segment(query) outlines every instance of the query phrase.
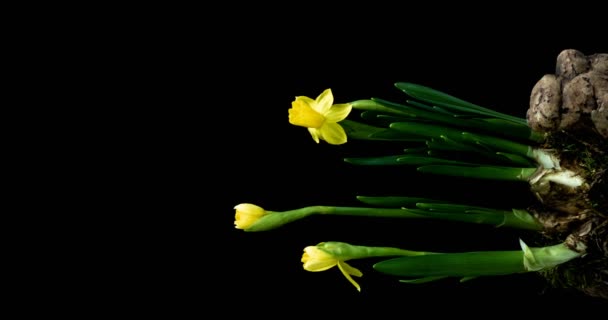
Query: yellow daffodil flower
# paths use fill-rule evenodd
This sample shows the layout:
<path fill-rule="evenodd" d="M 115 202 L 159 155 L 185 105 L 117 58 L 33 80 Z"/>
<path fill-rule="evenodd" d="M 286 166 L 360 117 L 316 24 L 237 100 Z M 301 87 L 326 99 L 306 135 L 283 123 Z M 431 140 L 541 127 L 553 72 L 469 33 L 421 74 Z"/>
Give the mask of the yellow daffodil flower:
<path fill-rule="evenodd" d="M 361 271 L 349 265 L 345 261 L 337 259 L 334 255 L 316 246 L 309 246 L 304 249 L 304 253 L 301 260 L 303 262 L 303 266 L 305 270 L 314 272 L 325 271 L 337 265 L 340 270 L 350 283 L 354 285 L 358 291 L 361 291 L 360 285 L 354 281 L 351 275 L 361 277 L 362 275 Z"/>
<path fill-rule="evenodd" d="M 289 111 L 289 123 L 299 126 L 306 127 L 316 142 L 319 143 L 319 139 L 325 140 L 330 144 L 339 145 L 347 142 L 347 136 L 343 128 L 337 122 L 344 120 L 352 110 L 351 104 L 333 104 L 333 95 L 330 89 L 326 89 L 314 100 L 305 96 L 298 96 L 292 103 L 292 107 Z"/>
<path fill-rule="evenodd" d="M 236 206 L 233 208 L 236 210 L 235 217 L 235 227 L 238 229 L 245 229 L 252 225 L 259 219 L 268 213 L 262 208 L 252 204 L 244 203 Z"/>

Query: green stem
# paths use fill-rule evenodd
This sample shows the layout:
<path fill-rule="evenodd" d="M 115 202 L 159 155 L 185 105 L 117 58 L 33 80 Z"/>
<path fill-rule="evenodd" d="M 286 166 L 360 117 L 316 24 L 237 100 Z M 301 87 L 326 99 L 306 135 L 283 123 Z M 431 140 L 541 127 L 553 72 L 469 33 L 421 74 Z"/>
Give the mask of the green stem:
<path fill-rule="evenodd" d="M 520 217 L 511 217 L 507 214 L 502 215 L 491 212 L 461 213 L 438 212 L 414 209 L 375 208 L 353 207 L 319 206 L 311 206 L 282 212 L 274 212 L 270 211 L 249 227 L 245 231 L 251 232 L 272 230 L 286 224 L 306 217 L 315 214 L 330 215 L 353 216 L 397 218 L 422 219 L 434 219 L 494 225 L 497 226 L 506 226 L 516 228 L 525 229 L 540 230 L 535 220 L 529 221 Z"/>
<path fill-rule="evenodd" d="M 423 218 L 425 217 L 408 211 L 404 209 L 376 208 L 352 207 L 343 207 L 321 206 L 313 206 L 315 207 L 302 208 L 304 209 L 316 211 L 316 213 L 323 214 L 337 215 L 354 216 L 380 217 L 399 218 Z"/>
<path fill-rule="evenodd" d="M 450 176 L 472 178 L 510 181 L 527 181 L 538 170 L 534 168 L 496 167 L 486 166 L 471 167 L 443 165 L 429 165 L 427 166 L 422 166 L 417 168 L 417 171 L 427 173 Z"/>

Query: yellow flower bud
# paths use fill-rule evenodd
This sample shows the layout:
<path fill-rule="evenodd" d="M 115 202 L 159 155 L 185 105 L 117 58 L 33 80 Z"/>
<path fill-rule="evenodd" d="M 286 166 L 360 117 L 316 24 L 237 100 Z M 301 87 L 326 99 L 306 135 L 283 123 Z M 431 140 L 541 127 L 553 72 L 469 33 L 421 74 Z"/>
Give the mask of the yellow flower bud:
<path fill-rule="evenodd" d="M 263 216 L 268 213 L 262 208 L 252 204 L 244 203 L 236 206 L 233 208 L 236 210 L 235 217 L 235 227 L 238 229 L 246 229 L 257 221 Z"/>
<path fill-rule="evenodd" d="M 315 246 L 309 246 L 304 249 L 304 253 L 301 260 L 304 264 L 303 266 L 305 270 L 314 272 L 323 271 L 337 265 L 338 261 L 334 256 L 322 250 Z"/>
<path fill-rule="evenodd" d="M 361 271 L 347 264 L 344 260 L 340 260 L 329 252 L 318 247 L 325 245 L 322 243 L 316 246 L 309 246 L 305 248 L 301 261 L 305 270 L 314 272 L 325 271 L 337 265 L 339 269 L 349 282 L 354 285 L 357 290 L 361 291 L 360 285 L 350 276 L 362 277 Z"/>

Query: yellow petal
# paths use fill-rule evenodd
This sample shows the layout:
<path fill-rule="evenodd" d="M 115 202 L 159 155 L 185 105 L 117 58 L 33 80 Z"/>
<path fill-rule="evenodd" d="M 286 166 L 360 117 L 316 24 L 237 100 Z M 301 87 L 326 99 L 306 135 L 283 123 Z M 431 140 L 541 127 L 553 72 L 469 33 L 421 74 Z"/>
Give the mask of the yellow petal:
<path fill-rule="evenodd" d="M 316 143 L 319 143 L 319 138 L 318 129 L 312 128 L 308 128 L 308 130 L 311 135 L 313 139 Z"/>
<path fill-rule="evenodd" d="M 317 104 L 316 103 L 316 101 L 311 98 L 310 98 L 306 96 L 296 96 L 296 100 L 299 100 L 307 104 L 313 108 L 314 109 L 313 105 Z"/>
<path fill-rule="evenodd" d="M 333 267 L 337 264 L 337 260 L 310 260 L 305 263 L 304 262 L 303 268 L 308 271 L 314 272 L 318 272 L 327 270 Z"/>
<path fill-rule="evenodd" d="M 235 228 L 240 229 L 246 229 L 250 226 L 254 224 L 260 218 L 252 216 L 241 214 L 238 211 L 235 216 Z"/>
<path fill-rule="evenodd" d="M 352 110 L 352 105 L 350 104 L 336 104 L 332 106 L 331 107 L 324 115 L 327 122 L 338 122 L 344 120 L 349 114 Z"/>
<path fill-rule="evenodd" d="M 316 99 L 315 101 L 316 103 L 312 106 L 315 110 L 321 114 L 324 114 L 328 112 L 334 101 L 333 96 L 331 89 L 327 89 L 321 93 Z"/>
<path fill-rule="evenodd" d="M 301 97 L 297 97 L 295 101 L 292 102 L 292 107 L 289 111 L 289 122 L 294 125 L 306 127 L 311 128 L 318 128 L 322 126 L 325 121 L 325 119 L 319 112 L 315 111 L 307 101 Z"/>
<path fill-rule="evenodd" d="M 243 203 L 234 207 L 234 209 L 238 212 L 243 212 L 249 215 L 258 216 L 262 216 L 266 214 L 266 211 L 262 208 L 256 205 L 247 203 Z"/>
<path fill-rule="evenodd" d="M 337 145 L 343 144 L 347 142 L 347 136 L 343 128 L 339 124 L 335 123 L 326 122 L 318 131 L 322 139 L 326 141 L 330 144 Z"/>
<path fill-rule="evenodd" d="M 340 261 L 340 263 L 345 271 L 349 274 L 358 277 L 362 277 L 362 272 L 358 269 L 351 266 L 345 262 L 344 261 Z"/>
<path fill-rule="evenodd" d="M 357 282 L 353 280 L 349 273 L 345 270 L 345 267 L 356 270 L 357 270 L 359 275 L 360 274 L 362 273 L 358 270 L 346 264 L 345 262 L 341 261 L 338 264 L 339 269 L 348 280 L 350 283 L 354 285 L 356 289 L 360 292 L 361 290 L 360 286 Z"/>

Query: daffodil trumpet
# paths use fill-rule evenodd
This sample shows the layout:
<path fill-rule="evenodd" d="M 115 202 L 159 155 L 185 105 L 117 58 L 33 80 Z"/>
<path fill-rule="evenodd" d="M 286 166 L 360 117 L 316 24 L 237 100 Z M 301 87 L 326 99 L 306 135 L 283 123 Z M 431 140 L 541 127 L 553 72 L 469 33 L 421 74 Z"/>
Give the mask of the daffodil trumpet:
<path fill-rule="evenodd" d="M 271 230 L 312 215 L 332 215 L 416 219 L 432 219 L 491 225 L 498 227 L 506 227 L 530 230 L 542 230 L 541 224 L 527 211 L 520 209 L 505 210 L 449 203 L 440 203 L 410 202 L 404 201 L 402 207 L 395 208 L 379 207 L 372 208 L 368 207 L 313 206 L 305 207 L 281 212 L 265 211 L 247 225 L 241 228 L 249 232 L 266 231 Z M 359 201 L 374 203 L 373 197 L 360 197 Z M 239 215 L 243 214 L 237 210 L 235 225 L 239 226 Z M 375 199 L 376 205 L 381 203 L 381 199 Z"/>

